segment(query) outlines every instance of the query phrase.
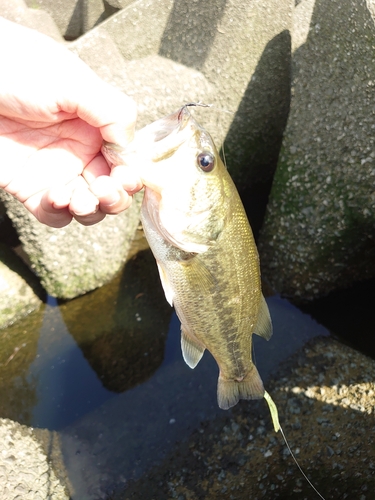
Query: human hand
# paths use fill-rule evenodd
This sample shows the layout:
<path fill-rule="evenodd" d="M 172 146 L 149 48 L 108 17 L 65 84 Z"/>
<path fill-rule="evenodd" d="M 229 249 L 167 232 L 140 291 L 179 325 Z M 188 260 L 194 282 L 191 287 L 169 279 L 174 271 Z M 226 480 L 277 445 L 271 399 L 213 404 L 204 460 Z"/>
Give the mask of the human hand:
<path fill-rule="evenodd" d="M 142 188 L 142 183 L 137 173 L 126 167 L 109 165 L 100 151 L 103 140 L 124 146 L 133 139 L 136 110 L 134 101 L 118 90 L 102 81 L 88 66 L 62 45 L 39 33 L 0 18 L 0 65 L 2 72 L 0 83 L 0 186 L 19 200 L 41 222 L 54 227 L 64 227 L 74 218 L 86 226 L 100 221 L 108 214 L 117 214 L 130 206 L 133 194 Z"/>

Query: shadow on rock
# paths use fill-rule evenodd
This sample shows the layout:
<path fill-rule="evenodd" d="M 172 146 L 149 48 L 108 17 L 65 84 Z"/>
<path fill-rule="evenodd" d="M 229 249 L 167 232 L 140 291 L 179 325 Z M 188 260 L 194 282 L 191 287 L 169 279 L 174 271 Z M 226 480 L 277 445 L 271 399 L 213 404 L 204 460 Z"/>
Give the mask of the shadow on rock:
<path fill-rule="evenodd" d="M 289 32 L 285 30 L 271 40 L 266 46 L 248 85 L 226 137 L 222 154 L 239 190 L 254 232 L 256 236 L 262 224 L 274 173 L 276 168 L 284 130 L 286 125 L 290 103 L 290 81 L 291 77 L 290 56 L 291 41 Z"/>
<path fill-rule="evenodd" d="M 300 309 L 314 317 L 318 322 L 324 325 L 334 334 L 340 337 L 340 338 L 365 354 L 375 359 L 375 342 L 374 329 L 375 313 L 374 309 L 375 283 L 375 279 L 364 282 L 357 283 L 349 289 L 333 291 L 325 297 L 316 300 L 307 304 L 301 305 Z"/>
<path fill-rule="evenodd" d="M 372 110 L 374 98 L 375 64 L 373 47 L 375 36 L 374 15 L 370 9 L 371 3 L 363 0 L 354 3 L 350 0 L 315 0 L 306 40 L 293 54 L 293 98 L 277 170 L 275 175 L 260 243 L 263 274 L 277 292 L 296 301 L 312 300 L 333 290 L 350 286 L 354 281 L 365 280 L 375 275 L 374 243 L 373 234 L 375 217 L 373 133 L 375 122 Z M 297 6 L 303 8 L 305 1 Z"/>
<path fill-rule="evenodd" d="M 268 389 L 278 407 L 281 424 L 291 447 L 301 467 L 324 498 L 346 498 L 348 491 L 350 498 L 365 498 L 375 487 L 374 475 L 375 459 L 373 406 L 374 400 L 373 381 L 375 377 L 375 362 L 328 338 L 317 338 L 288 360 L 268 385 Z M 317 498 L 316 494 L 302 476 L 289 453 L 280 434 L 274 434 L 268 409 L 264 401 L 250 401 L 239 404 L 226 416 L 210 422 L 204 422 L 185 442 L 181 442 L 161 465 L 150 470 L 141 480 L 132 482 L 121 494 L 112 496 L 110 500 L 152 498 L 158 500 L 166 498 L 242 500 L 253 498 L 273 498 L 286 499 Z"/>
<path fill-rule="evenodd" d="M 267 43 L 240 103 L 226 137 L 224 145 L 224 150 L 227 163 L 232 175 L 239 186 L 249 186 L 272 179 L 276 167 L 284 129 L 286 125 L 290 103 L 291 65 L 290 53 L 291 43 L 289 31 L 285 30 Z M 258 124 L 258 129 L 254 131 L 254 123 Z"/>
<path fill-rule="evenodd" d="M 193 2 L 187 2 L 175 1 L 161 40 L 159 55 L 175 61 L 181 64 L 200 70 L 202 67 L 208 55 L 218 29 L 219 24 L 224 12 L 227 0 L 200 0 Z"/>

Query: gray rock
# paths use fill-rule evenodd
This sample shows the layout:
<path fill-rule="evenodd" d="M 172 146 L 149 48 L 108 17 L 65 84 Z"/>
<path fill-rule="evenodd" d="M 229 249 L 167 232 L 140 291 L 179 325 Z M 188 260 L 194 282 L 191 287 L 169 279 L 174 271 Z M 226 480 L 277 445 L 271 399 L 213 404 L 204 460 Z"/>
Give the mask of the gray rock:
<path fill-rule="evenodd" d="M 118 10 L 122 9 L 126 7 L 130 4 L 134 2 L 136 0 L 106 0 L 106 3 L 113 8 Z"/>
<path fill-rule="evenodd" d="M 0 440 L 2 444 L 2 452 L 0 455 L 0 495 L 3 500 L 14 500 L 22 498 L 22 500 L 68 500 L 69 496 L 50 465 L 49 458 L 44 451 L 36 436 L 34 431 L 11 420 L 0 418 Z"/>
<path fill-rule="evenodd" d="M 134 2 L 69 46 L 101 76 L 133 97 L 138 101 L 140 113 L 139 127 L 170 112 L 186 102 L 203 101 L 216 104 L 217 111 L 200 110 L 200 119 L 211 133 L 219 147 L 227 135 L 226 151 L 228 164 L 236 180 L 244 186 L 255 176 L 269 176 L 271 171 L 262 169 L 277 153 L 286 111 L 284 96 L 288 94 L 289 40 L 285 30 L 290 26 L 290 2 L 271 2 L 265 10 L 262 2 L 247 5 L 240 2 L 226 3 L 221 0 L 194 3 L 186 2 L 175 3 L 171 0 L 140 0 Z M 116 218 L 108 218 L 97 227 L 85 228 L 73 222 L 68 228 L 57 230 L 43 227 L 28 214 L 19 203 L 6 195 L 6 206 L 33 267 L 49 294 L 63 298 L 71 298 L 99 286 L 110 279 L 124 261 L 130 240 L 138 222 L 138 205 Z M 64 6 L 64 16 L 76 17 L 72 2 Z M 40 6 L 52 14 L 51 2 L 41 1 Z M 250 156 L 253 164 L 253 169 L 247 168 Z M 250 101 L 249 88 L 255 97 Z M 265 160 L 265 151 L 272 152 Z"/>
<path fill-rule="evenodd" d="M 30 260 L 32 268 L 39 277 L 43 286 L 48 293 L 53 296 L 66 299 L 75 297 L 99 286 L 110 280 L 121 267 L 125 261 L 134 234 L 139 222 L 140 195 L 135 196 L 131 208 L 116 216 L 108 216 L 99 224 L 89 227 L 82 226 L 74 221 L 68 226 L 62 229 L 54 229 L 41 224 L 16 200 L 12 196 L 0 191 L 0 197 L 4 202 L 7 208 L 7 212 L 17 230 L 24 249 Z"/>
<path fill-rule="evenodd" d="M 375 205 L 375 162 L 374 139 L 375 117 L 373 110 L 375 79 L 375 61 L 372 43 L 375 33 L 374 20 L 364 1 L 336 0 L 329 2 L 316 0 L 314 6 L 311 1 L 299 3 L 296 15 L 299 25 L 293 44 L 296 50 L 293 55 L 293 99 L 260 243 L 261 258 L 264 276 L 278 292 L 298 300 L 307 300 L 324 295 L 334 289 L 347 287 L 355 281 L 371 278 L 375 275 L 374 245 Z"/>
<path fill-rule="evenodd" d="M 64 2 L 57 2 L 54 0 L 26 0 L 27 5 L 34 9 L 41 9 L 50 15 L 54 20 L 61 34 L 65 39 L 70 40 L 75 39 L 98 24 L 115 11 L 112 6 L 106 7 L 106 3 L 102 0 L 64 0 Z"/>
<path fill-rule="evenodd" d="M 22 262 L 7 246 L 0 244 L 0 329 L 7 326 L 40 307 L 42 302 L 40 298 L 42 291 L 40 286 L 36 278 Z"/>
<path fill-rule="evenodd" d="M 63 39 L 53 19 L 46 11 L 33 8 L 28 8 L 27 4 L 22 0 L 12 0 L 12 2 L 5 0 L 0 0 L 0 15 L 9 20 L 30 28 L 35 29 L 61 42 Z M 35 3 L 34 0 L 30 4 L 35 7 Z"/>
<path fill-rule="evenodd" d="M 269 179 L 275 166 L 288 111 L 290 88 L 290 50 L 291 4 L 289 0 L 263 2 L 226 2 L 222 0 L 208 0 L 196 2 L 175 2 L 171 0 L 139 0 L 132 3 L 72 44 L 71 48 L 99 74 L 135 97 L 140 109 L 139 125 L 144 125 L 150 118 L 155 119 L 189 101 L 200 101 L 214 104 L 211 110 L 203 109 L 198 112 L 199 121 L 210 131 L 219 149 L 225 138 L 227 162 L 232 174 L 241 187 L 246 187 L 255 179 Z M 126 62 L 121 64 L 120 54 Z"/>
<path fill-rule="evenodd" d="M 289 39 L 286 31 L 290 24 L 290 2 L 271 2 L 265 10 L 262 2 L 249 5 L 236 2 L 227 4 L 220 0 L 194 3 L 186 2 L 175 3 L 171 0 L 140 0 L 131 4 L 71 45 L 71 49 L 75 51 L 103 77 L 136 98 L 140 109 L 139 126 L 144 125 L 150 121 L 170 112 L 185 102 L 202 101 L 213 103 L 217 109 L 201 110 L 199 118 L 212 134 L 219 148 L 226 136 L 227 163 L 235 179 L 244 187 L 254 178 L 269 178 L 272 172 L 272 162 L 277 154 L 286 115 L 289 78 Z M 25 230 L 21 238 L 37 272 L 43 276 L 59 266 L 51 254 L 52 264 L 42 262 L 41 253 L 45 253 L 46 237 L 36 252 L 36 237 L 32 245 L 29 240 L 29 230 Z M 49 292 L 59 296 L 70 297 L 79 292 L 74 284 L 68 292 L 61 288 L 63 281 L 82 274 L 73 271 L 69 274 L 64 271 L 51 285 L 46 277 L 41 279 Z M 64 15 L 74 19 L 78 16 L 69 10 L 78 9 L 78 3 L 64 4 Z M 52 13 L 50 3 L 41 1 L 40 6 Z M 92 283 L 86 276 L 82 283 Z M 41 235 L 39 228 L 31 231 Z M 249 18 L 253 29 L 249 29 Z M 13 220 L 21 220 L 13 215 Z"/>

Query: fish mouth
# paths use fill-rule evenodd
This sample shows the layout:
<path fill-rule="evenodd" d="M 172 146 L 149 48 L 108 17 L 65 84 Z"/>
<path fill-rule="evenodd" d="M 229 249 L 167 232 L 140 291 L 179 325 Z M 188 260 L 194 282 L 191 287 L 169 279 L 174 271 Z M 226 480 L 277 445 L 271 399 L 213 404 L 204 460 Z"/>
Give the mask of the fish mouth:
<path fill-rule="evenodd" d="M 138 165 L 142 160 L 148 162 L 157 162 L 171 154 L 180 147 L 180 145 L 198 133 L 204 135 L 204 131 L 196 121 L 188 109 L 194 106 L 206 107 L 210 107 L 211 105 L 199 102 L 195 103 L 191 102 L 184 105 L 172 114 L 161 118 L 155 121 L 136 132 L 134 140 L 123 149 L 121 146 L 104 141 L 101 150 L 108 162 L 112 165 Z"/>

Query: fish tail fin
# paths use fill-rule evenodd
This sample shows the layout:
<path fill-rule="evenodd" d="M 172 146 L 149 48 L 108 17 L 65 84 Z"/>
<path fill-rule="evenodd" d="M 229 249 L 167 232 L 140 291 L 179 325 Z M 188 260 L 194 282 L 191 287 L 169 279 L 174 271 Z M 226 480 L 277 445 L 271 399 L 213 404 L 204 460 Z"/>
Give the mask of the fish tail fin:
<path fill-rule="evenodd" d="M 220 375 L 219 375 L 217 392 L 218 404 L 221 409 L 228 409 L 237 404 L 240 399 L 245 399 L 249 400 L 256 399 L 263 399 L 265 391 L 263 384 L 257 369 L 254 364 L 251 370 L 241 381 L 226 379 Z"/>

